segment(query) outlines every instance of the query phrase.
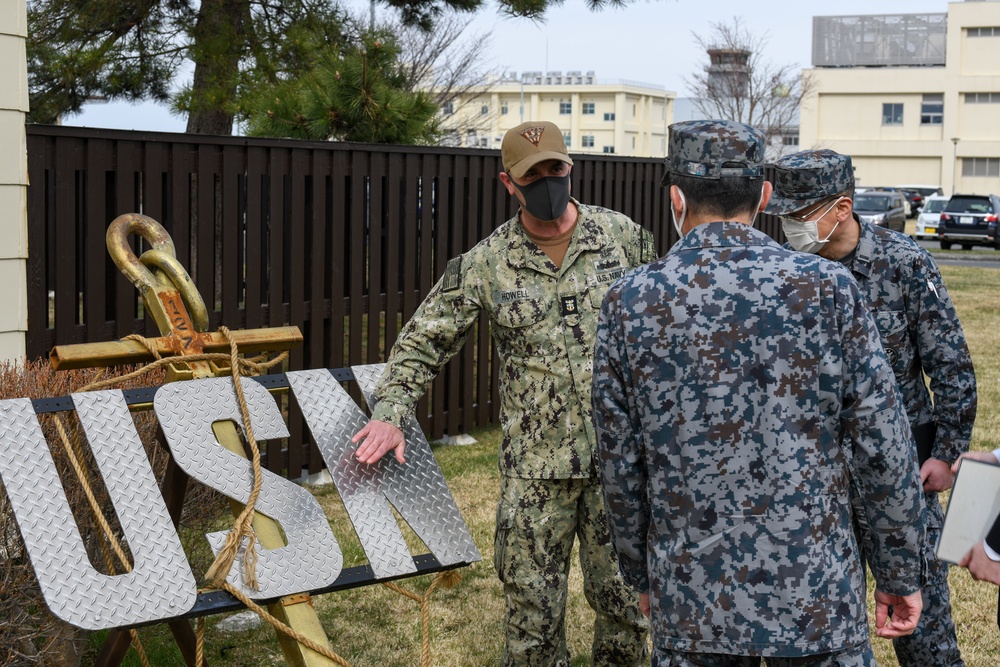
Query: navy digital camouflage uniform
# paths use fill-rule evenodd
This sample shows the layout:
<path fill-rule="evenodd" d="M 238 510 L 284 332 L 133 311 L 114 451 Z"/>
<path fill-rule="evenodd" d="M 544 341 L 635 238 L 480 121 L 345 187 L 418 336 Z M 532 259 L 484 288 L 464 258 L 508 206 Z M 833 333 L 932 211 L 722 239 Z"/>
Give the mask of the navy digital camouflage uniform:
<path fill-rule="evenodd" d="M 499 378 L 503 437 L 499 457 L 501 496 L 497 511 L 495 565 L 507 596 L 508 610 L 505 655 L 506 665 L 569 666 L 564 620 L 567 579 L 574 537 L 579 538 L 585 595 L 597 614 L 593 650 L 594 665 L 638 665 L 648 662 L 648 623 L 639 611 L 635 593 L 621 579 L 611 546 L 594 461 L 595 438 L 590 401 L 593 349 L 599 309 L 608 286 L 628 270 L 655 258 L 651 234 L 620 213 L 574 202 L 580 214 L 561 269 L 556 267 L 538 246 L 528 239 L 516 216 L 463 255 L 450 261 L 443 276 L 399 334 L 376 392 L 379 400 L 372 417 L 398 425 L 408 416 L 434 376 L 461 347 L 481 312 L 487 312 L 500 361 Z"/>
<path fill-rule="evenodd" d="M 977 395 L 973 363 L 959 319 L 933 258 L 909 237 L 859 220 L 855 213 L 854 220 L 861 227 L 857 249 L 842 260 L 857 281 L 879 329 L 881 343 L 890 362 L 904 402 L 910 426 L 918 431 L 923 425 L 937 423 L 930 457 L 952 464 L 969 447 L 977 406 Z M 942 507 L 936 492 L 925 494 L 927 536 L 924 555 L 927 561 L 926 583 L 922 588 L 924 608 L 918 629 L 911 635 L 893 640 L 899 665 L 954 667 L 963 665 L 951 612 L 947 562 L 936 560 L 935 555 L 943 521 Z M 775 191 L 767 212 L 789 213 L 854 189 L 853 169 L 849 157 L 825 149 L 798 153 L 781 158 L 776 164 Z M 931 380 L 929 392 L 924 374 Z"/>
<path fill-rule="evenodd" d="M 856 660 L 839 664 L 874 664 L 869 642 L 863 565 L 851 522 L 850 479 L 857 479 L 868 505 L 874 550 L 873 569 L 880 591 L 907 596 L 920 588 L 923 501 L 904 409 L 873 321 L 849 271 L 834 262 L 784 249 L 768 236 L 746 224 L 719 221 L 694 227 L 662 258 L 625 276 L 610 288 L 602 308 L 595 359 L 593 397 L 601 476 L 613 541 L 626 581 L 650 596 L 655 664 L 710 664 L 737 656 L 778 656 L 776 660 L 833 653 Z M 714 126 L 703 121 L 689 132 L 695 139 L 683 142 L 685 123 L 670 126 L 674 171 L 712 178 L 714 168 L 699 170 L 697 154 L 740 141 L 744 127 L 763 153 L 763 137 L 749 127 L 727 121 L 722 139 L 700 141 Z M 704 661 L 677 652 L 723 654 Z M 822 655 L 809 664 L 835 664 Z M 724 166 L 725 154 L 707 162 Z"/>

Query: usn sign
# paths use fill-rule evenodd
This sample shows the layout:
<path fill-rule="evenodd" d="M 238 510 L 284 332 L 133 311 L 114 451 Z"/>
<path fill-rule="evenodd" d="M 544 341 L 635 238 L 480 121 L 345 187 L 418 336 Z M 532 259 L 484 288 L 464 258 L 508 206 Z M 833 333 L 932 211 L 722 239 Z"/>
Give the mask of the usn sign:
<path fill-rule="evenodd" d="M 0 400 L 0 473 L 47 604 L 55 616 L 84 629 L 98 629 L 136 625 L 176 617 L 191 609 L 197 598 L 196 584 L 121 390 L 76 393 L 71 397 L 135 562 L 131 572 L 106 576 L 92 567 L 30 399 Z M 419 425 L 412 418 L 405 429 L 408 462 L 402 466 L 390 455 L 373 466 L 356 462 L 350 438 L 368 419 L 328 369 L 288 372 L 287 380 L 341 496 L 376 579 L 416 572 L 416 567 L 389 504 L 393 505 L 443 566 L 474 562 L 481 559 Z M 226 580 L 251 598 L 261 600 L 321 589 L 333 583 L 342 572 L 343 556 L 319 503 L 302 487 L 265 469 L 256 509 L 281 524 L 288 544 L 268 551 L 256 544 L 258 591 L 242 583 L 243 552 L 235 560 Z M 212 423 L 229 420 L 241 425 L 240 409 L 229 377 L 169 383 L 156 390 L 154 409 L 173 457 L 189 476 L 239 502 L 248 503 L 253 478 L 252 463 L 220 446 L 213 433 Z M 254 433 L 258 440 L 289 436 L 276 401 L 259 382 L 241 379 Z M 368 401 L 384 365 L 353 366 L 353 373 Z M 225 543 L 226 531 L 205 535 L 216 555 Z"/>

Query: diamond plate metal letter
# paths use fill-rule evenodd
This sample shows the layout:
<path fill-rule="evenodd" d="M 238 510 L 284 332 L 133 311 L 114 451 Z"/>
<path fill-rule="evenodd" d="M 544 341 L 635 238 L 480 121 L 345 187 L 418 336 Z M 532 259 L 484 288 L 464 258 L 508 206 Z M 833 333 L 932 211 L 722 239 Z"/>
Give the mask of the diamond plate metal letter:
<path fill-rule="evenodd" d="M 73 394 L 81 422 L 135 562 L 129 573 L 108 576 L 92 568 L 39 422 L 29 399 L 0 400 L 0 473 L 46 601 L 53 614 L 75 626 L 91 630 L 133 625 L 179 615 L 193 607 L 197 596 L 196 583 L 170 519 L 146 455 L 120 390 Z"/>
<path fill-rule="evenodd" d="M 342 553 L 318 501 L 304 488 L 264 469 L 261 491 L 255 506 L 258 511 L 281 524 L 289 544 L 279 549 L 265 550 L 255 543 L 258 558 L 256 569 L 260 590 L 252 590 L 242 582 L 242 549 L 226 579 L 251 598 L 262 599 L 319 589 L 333 583 L 341 572 L 343 563 Z M 182 469 L 190 476 L 241 503 L 247 504 L 252 487 L 253 473 L 251 462 L 221 446 L 213 433 L 212 423 L 231 419 L 242 431 L 242 420 L 231 378 L 210 378 L 167 384 L 159 389 L 154 400 L 154 407 L 171 451 Z M 287 437 L 288 432 L 277 404 L 264 388 L 254 380 L 243 379 L 242 383 L 255 436 L 259 443 L 267 439 Z M 225 541 L 226 531 L 206 535 L 217 554 Z"/>
<path fill-rule="evenodd" d="M 478 561 L 480 556 L 450 493 L 442 473 L 418 424 L 413 419 L 404 431 L 407 442 L 407 464 L 401 465 L 390 455 L 373 465 L 360 464 L 353 456 L 356 446 L 350 442 L 351 437 L 367 423 L 367 417 L 327 369 L 288 372 L 289 384 L 323 456 L 374 572 L 378 578 L 414 571 L 413 561 L 390 507 L 389 501 L 443 566 Z M 384 365 L 352 367 L 362 391 L 370 391 Z"/>

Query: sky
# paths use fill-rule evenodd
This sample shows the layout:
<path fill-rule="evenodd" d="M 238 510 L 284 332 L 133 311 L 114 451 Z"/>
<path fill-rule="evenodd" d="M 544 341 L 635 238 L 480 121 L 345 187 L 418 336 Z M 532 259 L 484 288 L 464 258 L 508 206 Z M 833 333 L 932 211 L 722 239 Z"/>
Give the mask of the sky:
<path fill-rule="evenodd" d="M 519 73 L 526 71 L 594 71 L 598 80 L 628 80 L 662 86 L 680 96 L 687 96 L 685 78 L 703 68 L 708 58 L 694 40 L 693 33 L 710 36 L 713 23 L 728 23 L 738 16 L 753 35 L 766 39 L 763 58 L 772 64 L 810 68 L 812 16 L 912 13 L 945 13 L 949 4 L 944 0 L 841 0 L 831 3 L 808 0 L 768 3 L 745 0 L 635 0 L 623 8 L 588 11 L 585 0 L 567 0 L 547 12 L 545 22 L 506 18 L 497 13 L 494 3 L 479 11 L 466 32 L 469 41 L 483 36 L 484 66 Z M 63 119 L 66 125 L 172 132 L 184 132 L 185 118 L 172 115 L 166 107 L 156 104 L 96 103 L 87 105 L 81 114 Z M 347 0 L 367 17 L 369 3 L 363 0 Z M 376 14 L 390 10 L 376 5 Z"/>

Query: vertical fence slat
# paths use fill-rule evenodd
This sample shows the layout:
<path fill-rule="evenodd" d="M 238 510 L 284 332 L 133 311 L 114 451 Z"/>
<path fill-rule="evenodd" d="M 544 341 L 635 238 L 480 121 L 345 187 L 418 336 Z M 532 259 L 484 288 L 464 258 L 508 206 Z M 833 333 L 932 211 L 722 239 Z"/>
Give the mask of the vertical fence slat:
<path fill-rule="evenodd" d="M 245 172 L 242 152 L 236 147 L 228 146 L 223 149 L 220 179 L 221 183 L 221 209 L 217 211 L 221 218 L 221 238 L 217 240 L 221 247 L 221 292 L 224 296 L 221 300 L 221 323 L 233 330 L 243 328 L 238 308 L 244 291 L 241 249 L 245 221 L 242 216 L 239 187 L 240 175 Z"/>
<path fill-rule="evenodd" d="M 75 326 L 78 303 L 77 283 L 78 238 L 80 212 L 75 209 L 78 200 L 79 174 L 75 158 L 82 149 L 82 142 L 75 141 L 57 144 L 55 152 L 54 179 L 55 194 L 54 199 L 54 215 L 57 228 L 51 247 L 54 252 L 51 256 L 55 266 L 51 267 L 53 282 L 48 288 L 55 296 L 54 312 L 56 341 L 76 341 Z"/>
<path fill-rule="evenodd" d="M 264 308 L 267 299 L 264 288 L 267 263 L 264 251 L 264 233 L 263 190 L 266 173 L 267 156 L 264 148 L 252 146 L 248 148 L 246 177 L 244 186 L 246 190 L 245 199 L 246 230 L 245 249 L 245 294 L 244 299 L 245 325 L 247 329 L 256 329 L 265 326 Z"/>
<path fill-rule="evenodd" d="M 406 267 L 400 261 L 401 248 L 400 243 L 401 234 L 409 226 L 406 217 L 412 204 L 406 200 L 406 190 L 403 186 L 403 171 L 402 156 L 387 155 L 386 186 L 384 250 L 385 259 L 383 288 L 385 293 L 382 358 L 386 359 L 397 334 L 397 315 L 399 311 L 401 283 L 405 283 Z"/>
<path fill-rule="evenodd" d="M 30 333 L 26 341 L 26 354 L 28 361 L 46 356 L 53 343 L 53 334 L 48 321 L 48 295 L 45 276 L 48 264 L 47 259 L 48 228 L 51 211 L 49 195 L 54 177 L 51 170 L 51 160 L 47 160 L 47 153 L 52 143 L 46 137 L 27 136 L 28 174 L 30 186 L 27 191 L 28 225 L 27 233 L 28 255 L 26 266 L 27 308 L 27 326 Z"/>
<path fill-rule="evenodd" d="M 82 214 L 85 220 L 85 281 L 83 298 L 86 336 L 88 341 L 106 340 L 111 334 L 106 325 L 114 316 L 106 307 L 112 300 L 113 292 L 110 288 L 118 269 L 109 256 L 106 241 L 106 229 L 112 220 L 108 208 L 106 185 L 106 172 L 113 163 L 109 142 L 103 141 L 88 141 L 85 150 L 85 171 L 81 178 L 85 188 Z"/>
<path fill-rule="evenodd" d="M 364 311 L 364 291 L 366 283 L 366 270 L 364 258 L 367 245 L 366 234 L 366 210 L 364 204 L 367 192 L 368 154 L 357 150 L 352 156 L 350 191 L 351 207 L 349 221 L 349 244 L 350 248 L 347 259 L 349 263 L 349 349 L 348 358 L 352 364 L 366 359 L 362 354 L 362 339 Z"/>
<path fill-rule="evenodd" d="M 331 262 L 328 279 L 330 283 L 329 292 L 331 303 L 328 333 L 330 355 L 326 361 L 327 368 L 339 368 L 348 365 L 345 356 L 345 304 L 349 295 L 346 291 L 347 281 L 347 271 L 346 258 L 350 250 L 349 244 L 345 242 L 348 226 L 350 201 L 347 183 L 349 176 L 348 153 L 336 150 L 333 154 L 333 160 L 331 170 L 329 235 L 327 241 L 327 249 Z"/>
<path fill-rule="evenodd" d="M 291 152 L 288 184 L 284 191 L 287 200 L 284 207 L 287 212 L 285 222 L 288 232 L 288 245 L 285 258 L 289 283 L 289 320 L 291 324 L 303 329 L 305 316 L 305 281 L 308 262 L 305 240 L 306 224 L 305 180 L 310 171 L 308 154 L 305 150 L 293 148 Z M 308 442 L 304 436 L 303 419 L 297 404 L 292 401 L 288 419 L 290 436 L 288 442 L 288 478 L 297 478 L 306 466 Z M 305 346 L 292 350 L 289 367 L 296 370 L 305 368 L 304 362 L 310 341 L 306 339 Z M 304 335 L 308 336 L 308 331 L 302 330 Z"/>
<path fill-rule="evenodd" d="M 311 186 L 309 209 L 305 222 L 311 233 L 305 252 L 310 253 L 310 272 L 307 276 L 309 291 L 308 339 L 309 343 L 307 368 L 322 367 L 327 357 L 325 328 L 328 320 L 326 287 L 330 256 L 327 250 L 326 234 L 327 230 L 328 196 L 327 184 L 330 176 L 330 158 L 328 153 L 313 150 L 310 156 Z M 324 463 L 320 452 L 306 429 L 306 435 L 302 440 L 307 445 L 305 465 L 311 475 L 323 469 Z"/>

